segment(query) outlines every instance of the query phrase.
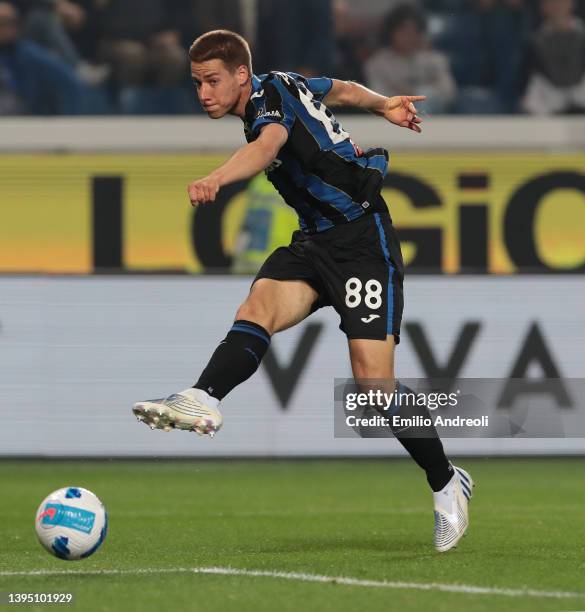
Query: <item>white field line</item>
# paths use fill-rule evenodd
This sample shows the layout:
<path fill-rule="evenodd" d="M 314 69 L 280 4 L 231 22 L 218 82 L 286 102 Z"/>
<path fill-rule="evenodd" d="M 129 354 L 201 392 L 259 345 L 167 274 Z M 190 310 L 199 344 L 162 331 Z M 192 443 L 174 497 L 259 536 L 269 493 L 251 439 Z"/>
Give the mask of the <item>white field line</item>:
<path fill-rule="evenodd" d="M 358 587 L 436 591 L 481 595 L 497 595 L 513 597 L 531 597 L 563 599 L 568 598 L 585 598 L 585 592 L 550 591 L 521 588 L 516 589 L 484 587 L 460 584 L 404 582 L 400 581 L 386 581 L 366 580 L 348 577 L 339 577 L 293 572 L 286 572 L 262 570 L 250 570 L 226 567 L 195 567 L 189 568 L 178 567 L 174 568 L 115 569 L 87 570 L 43 570 L 21 571 L 0 571 L 0 577 L 56 576 L 131 575 L 181 573 L 233 576 L 263 577 L 305 582 L 338 584 Z"/>

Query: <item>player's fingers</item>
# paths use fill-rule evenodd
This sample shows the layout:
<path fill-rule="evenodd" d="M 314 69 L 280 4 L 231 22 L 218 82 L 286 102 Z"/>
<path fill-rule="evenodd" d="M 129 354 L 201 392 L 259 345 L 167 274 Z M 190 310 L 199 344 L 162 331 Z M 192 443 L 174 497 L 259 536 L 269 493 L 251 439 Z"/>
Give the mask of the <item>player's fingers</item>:
<path fill-rule="evenodd" d="M 415 116 L 413 119 L 413 122 L 417 123 L 421 123 L 422 121 L 422 120 L 419 116 Z"/>
<path fill-rule="evenodd" d="M 403 121 L 400 125 L 400 126 L 420 133 L 421 129 L 417 124 L 412 121 Z"/>
<path fill-rule="evenodd" d="M 426 95 L 418 95 L 416 96 L 407 96 L 407 99 L 412 102 L 421 101 L 426 100 Z"/>
<path fill-rule="evenodd" d="M 201 184 L 198 180 L 196 183 L 191 183 L 189 186 L 189 196 L 193 198 L 194 200 L 198 200 L 201 196 Z"/>
<path fill-rule="evenodd" d="M 204 202 L 204 196 L 200 185 L 197 185 L 193 187 L 191 194 L 191 201 L 196 205 L 201 203 Z"/>
<path fill-rule="evenodd" d="M 196 183 L 198 184 L 194 186 L 193 193 L 193 199 L 199 203 L 203 203 L 204 201 L 204 194 L 203 187 L 201 183 Z"/>
<path fill-rule="evenodd" d="M 188 196 L 192 205 L 193 206 L 197 205 L 197 203 L 195 197 L 195 192 L 191 184 L 187 187 Z"/>

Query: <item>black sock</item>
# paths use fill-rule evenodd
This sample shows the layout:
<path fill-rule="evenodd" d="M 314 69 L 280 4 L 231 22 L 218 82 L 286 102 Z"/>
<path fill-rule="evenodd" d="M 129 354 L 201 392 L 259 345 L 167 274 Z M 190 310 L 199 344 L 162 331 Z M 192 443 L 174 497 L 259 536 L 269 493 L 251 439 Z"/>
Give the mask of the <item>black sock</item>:
<path fill-rule="evenodd" d="M 427 481 L 434 492 L 440 491 L 449 481 L 453 475 L 453 468 L 445 454 L 442 443 L 434 426 L 411 427 L 404 429 L 392 428 L 393 433 L 414 460 L 426 473 Z M 401 404 L 394 414 L 407 418 L 418 416 L 425 418 L 431 418 L 427 406 L 414 406 Z M 395 392 L 413 394 L 415 391 L 398 382 Z"/>
<path fill-rule="evenodd" d="M 234 388 L 249 378 L 257 369 L 270 344 L 270 335 L 263 327 L 255 323 L 243 320 L 238 320 L 233 325 L 226 337 L 218 346 L 194 387 L 203 390 L 220 401 Z"/>
<path fill-rule="evenodd" d="M 397 437 L 403 446 L 418 465 L 426 472 L 427 482 L 433 491 L 437 492 L 444 488 L 446 484 L 450 481 L 453 475 L 453 468 L 446 457 L 444 451 L 442 443 L 439 438 L 402 438 L 398 435 Z"/>

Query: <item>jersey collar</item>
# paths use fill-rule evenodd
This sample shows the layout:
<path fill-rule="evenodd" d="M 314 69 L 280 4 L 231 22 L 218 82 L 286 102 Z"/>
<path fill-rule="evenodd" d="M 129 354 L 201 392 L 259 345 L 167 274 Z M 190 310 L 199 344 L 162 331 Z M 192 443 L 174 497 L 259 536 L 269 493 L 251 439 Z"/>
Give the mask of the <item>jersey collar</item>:
<path fill-rule="evenodd" d="M 251 93 L 245 109 L 245 121 L 253 121 L 256 111 L 256 107 L 253 101 L 262 97 L 263 95 L 262 81 L 258 76 L 252 75 L 251 83 L 252 87 Z"/>
<path fill-rule="evenodd" d="M 252 77 L 252 89 L 251 96 L 252 96 L 256 93 L 257 93 L 262 89 L 262 85 L 261 81 L 259 77 L 253 74 Z"/>

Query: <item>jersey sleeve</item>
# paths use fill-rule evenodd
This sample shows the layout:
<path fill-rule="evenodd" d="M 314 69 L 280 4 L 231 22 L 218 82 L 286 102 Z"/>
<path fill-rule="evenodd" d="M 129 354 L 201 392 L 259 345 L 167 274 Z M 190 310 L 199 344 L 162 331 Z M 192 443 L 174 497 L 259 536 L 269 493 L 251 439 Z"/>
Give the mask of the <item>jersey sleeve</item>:
<path fill-rule="evenodd" d="M 313 97 L 319 101 L 322 101 L 324 97 L 328 94 L 332 86 L 333 82 L 331 78 L 327 77 L 317 77 L 315 78 L 311 78 L 306 81 L 308 89 L 310 90 L 313 95 Z"/>
<path fill-rule="evenodd" d="M 295 113 L 291 102 L 287 99 L 288 97 L 282 85 L 276 84 L 271 81 L 265 81 L 263 85 L 265 100 L 265 105 L 258 110 L 257 115 L 251 125 L 251 131 L 257 136 L 260 132 L 261 128 L 270 123 L 274 123 L 284 126 L 289 136 L 295 120 Z"/>

